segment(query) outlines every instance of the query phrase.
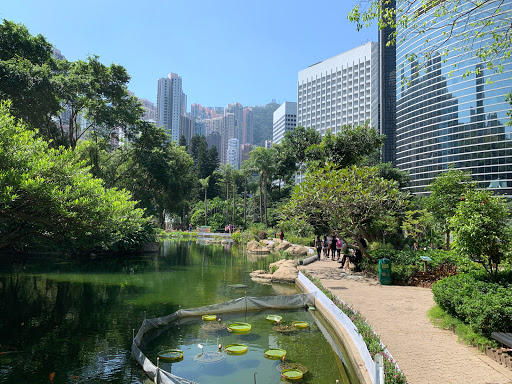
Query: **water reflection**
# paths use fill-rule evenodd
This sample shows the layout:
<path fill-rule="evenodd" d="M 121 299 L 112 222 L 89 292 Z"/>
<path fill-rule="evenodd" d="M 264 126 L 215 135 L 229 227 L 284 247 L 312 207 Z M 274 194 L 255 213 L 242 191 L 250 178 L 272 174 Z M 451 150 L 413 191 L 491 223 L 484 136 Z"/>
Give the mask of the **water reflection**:
<path fill-rule="evenodd" d="M 248 276 L 249 270 L 265 268 L 274 260 L 272 256 L 252 261 L 248 260 L 238 248 L 190 243 L 165 242 L 159 254 L 141 255 L 119 259 L 98 259 L 79 262 L 66 260 L 32 259 L 18 264 L 0 265 L 0 382 L 5 383 L 100 383 L 141 383 L 147 378 L 129 356 L 133 329 L 138 329 L 144 316 L 155 317 L 169 314 L 181 307 L 195 307 L 224 301 L 243 296 L 247 290 L 252 297 L 276 294 L 274 287 L 253 283 Z M 279 294 L 296 292 L 294 286 L 279 287 Z M 242 284 L 248 287 L 241 290 L 227 285 Z"/>

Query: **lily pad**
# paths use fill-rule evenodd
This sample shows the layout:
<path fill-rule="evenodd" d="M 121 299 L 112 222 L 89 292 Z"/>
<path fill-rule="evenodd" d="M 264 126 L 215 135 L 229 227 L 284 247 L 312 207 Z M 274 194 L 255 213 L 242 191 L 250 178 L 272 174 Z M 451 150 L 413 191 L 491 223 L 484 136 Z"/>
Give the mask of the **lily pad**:
<path fill-rule="evenodd" d="M 202 318 L 202 320 L 207 321 L 215 321 L 217 319 L 216 315 L 203 315 Z"/>
<path fill-rule="evenodd" d="M 227 328 L 228 331 L 234 333 L 249 333 L 252 327 L 250 324 L 241 322 L 237 322 L 239 323 L 234 323 L 230 324 Z"/>
<path fill-rule="evenodd" d="M 309 326 L 307 322 L 301 321 L 294 321 L 293 320 L 292 325 L 298 329 L 305 329 Z"/>
<path fill-rule="evenodd" d="M 291 369 L 285 369 L 281 372 L 281 376 L 286 379 L 292 381 L 299 380 L 303 377 L 303 373 L 299 370 Z"/>
<path fill-rule="evenodd" d="M 278 315 L 268 315 L 266 318 L 266 320 L 273 322 L 280 322 L 282 319 L 282 317 Z"/>
<path fill-rule="evenodd" d="M 169 349 L 171 350 L 160 351 L 162 352 L 158 353 L 158 358 L 159 358 L 161 362 L 177 362 L 183 360 L 183 355 L 184 355 L 183 351 L 175 349 Z"/>
<path fill-rule="evenodd" d="M 248 349 L 247 345 L 241 344 L 230 344 L 225 347 L 225 351 L 229 354 L 234 354 L 239 355 L 244 354 L 246 353 Z"/>
<path fill-rule="evenodd" d="M 271 348 L 264 351 L 264 356 L 269 359 L 279 360 L 286 356 L 286 351 L 282 349 L 272 348 Z"/>

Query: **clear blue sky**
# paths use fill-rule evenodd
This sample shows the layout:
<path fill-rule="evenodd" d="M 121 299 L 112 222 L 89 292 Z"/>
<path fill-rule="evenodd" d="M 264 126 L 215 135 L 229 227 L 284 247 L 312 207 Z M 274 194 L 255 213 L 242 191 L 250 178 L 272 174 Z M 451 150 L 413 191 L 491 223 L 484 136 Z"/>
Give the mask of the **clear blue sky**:
<path fill-rule="evenodd" d="M 96 54 L 104 64 L 116 63 L 124 66 L 132 78 L 128 87 L 136 96 L 156 102 L 157 80 L 172 71 L 183 77 L 183 88 L 188 97 L 188 104 L 199 103 L 204 106 L 223 106 L 236 101 L 246 106 L 266 104 L 275 98 L 278 102 L 296 101 L 297 71 L 369 41 L 377 41 L 376 27 L 359 32 L 346 16 L 357 0 L 327 0 L 305 1 L 261 0 L 249 2 L 229 0 L 221 1 L 195 0 L 147 1 L 89 0 L 85 1 L 61 0 L 4 0 L 0 6 L 0 19 L 8 19 L 27 26 L 32 35 L 42 34 L 70 60 L 84 59 L 90 54 Z"/>

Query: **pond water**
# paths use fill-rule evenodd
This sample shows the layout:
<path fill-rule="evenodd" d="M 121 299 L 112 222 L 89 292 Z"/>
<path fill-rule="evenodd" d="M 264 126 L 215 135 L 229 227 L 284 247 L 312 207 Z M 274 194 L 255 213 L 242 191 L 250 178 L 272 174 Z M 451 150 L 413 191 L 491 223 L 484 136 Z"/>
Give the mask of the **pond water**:
<path fill-rule="evenodd" d="M 255 269 L 264 269 L 279 256 L 255 257 L 246 256 L 240 248 L 232 246 L 208 245 L 192 242 L 173 242 L 165 241 L 159 254 L 140 255 L 119 259 L 98 259 L 85 261 L 55 260 L 49 257 L 0 264 L 0 383 L 148 383 L 149 379 L 130 355 L 133 330 L 138 330 L 145 316 L 149 318 L 168 315 L 181 308 L 190 308 L 222 302 L 244 296 L 284 295 L 297 293 L 295 286 L 278 284 L 264 285 L 252 282 L 248 273 Z M 311 325 L 311 331 L 294 335 L 263 334 L 256 324 L 256 332 L 244 336 L 224 335 L 207 336 L 201 333 L 201 324 L 170 329 L 149 346 L 148 357 L 152 358 L 158 348 L 165 346 L 180 346 L 195 356 L 198 342 L 217 351 L 217 337 L 221 338 L 223 345 L 239 339 L 249 344 L 249 352 L 243 356 L 228 356 L 224 371 L 237 369 L 240 363 L 253 372 L 254 357 L 270 345 L 282 345 L 293 352 L 294 360 L 308 361 L 308 368 L 314 367 L 324 375 L 318 376 L 312 375 L 308 383 L 348 382 L 343 364 L 319 330 L 321 319 L 315 322 L 308 312 L 299 312 L 289 316 L 299 319 L 306 319 Z M 185 360 L 174 364 L 171 371 L 176 374 L 192 372 L 194 377 L 186 377 L 204 384 L 220 382 L 230 384 L 225 380 L 215 381 L 215 369 L 206 377 Z M 258 364 L 257 384 L 278 382 L 279 374 L 273 361 L 263 361 Z M 265 364 L 272 365 L 277 381 L 264 381 L 263 372 L 270 372 Z M 252 375 L 235 383 L 254 383 Z M 264 321 L 260 326 L 268 328 Z M 257 313 L 249 316 L 263 316 Z"/>

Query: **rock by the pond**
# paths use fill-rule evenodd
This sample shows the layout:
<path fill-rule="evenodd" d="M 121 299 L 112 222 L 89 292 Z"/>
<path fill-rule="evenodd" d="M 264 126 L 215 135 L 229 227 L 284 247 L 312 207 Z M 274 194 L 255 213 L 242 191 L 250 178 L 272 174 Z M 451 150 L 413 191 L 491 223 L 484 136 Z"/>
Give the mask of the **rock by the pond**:
<path fill-rule="evenodd" d="M 293 244 L 287 241 L 282 241 L 284 242 L 280 242 L 275 248 L 275 250 L 279 251 L 282 250 L 286 250 L 291 247 L 292 247 Z"/>
<path fill-rule="evenodd" d="M 308 247 L 303 246 L 299 245 L 292 245 L 292 246 L 286 249 L 284 253 L 289 254 L 295 256 L 304 256 L 308 254 Z"/>
<path fill-rule="evenodd" d="M 298 268 L 297 270 L 298 262 L 295 260 L 281 260 L 273 264 L 278 268 L 272 275 L 272 282 L 290 283 L 294 283 L 296 278 L 298 275 Z"/>
<path fill-rule="evenodd" d="M 274 250 L 274 249 L 278 244 L 273 240 L 263 240 L 260 242 L 270 250 Z"/>
<path fill-rule="evenodd" d="M 264 283 L 268 283 L 271 282 L 272 278 L 272 274 L 271 274 L 264 270 L 257 270 L 250 273 L 251 279 L 256 282 Z"/>
<path fill-rule="evenodd" d="M 259 253 L 266 254 L 270 253 L 270 250 L 265 246 L 256 241 L 250 241 L 247 245 L 247 251 L 253 253 Z"/>

